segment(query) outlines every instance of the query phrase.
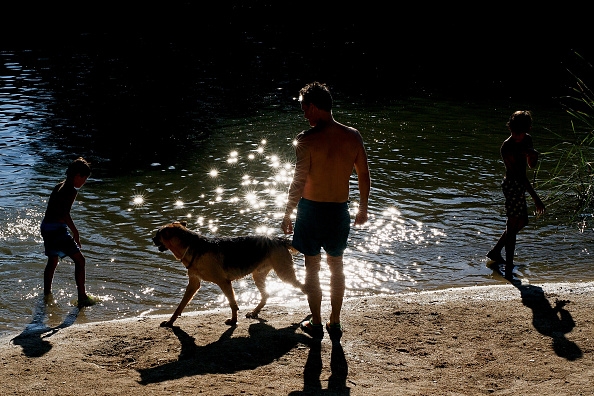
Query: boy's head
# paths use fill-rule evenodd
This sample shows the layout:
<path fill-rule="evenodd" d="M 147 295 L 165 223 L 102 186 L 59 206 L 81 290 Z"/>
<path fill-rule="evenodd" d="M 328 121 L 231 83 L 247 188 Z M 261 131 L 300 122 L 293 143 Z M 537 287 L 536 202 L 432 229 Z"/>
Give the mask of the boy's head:
<path fill-rule="evenodd" d="M 532 115 L 530 111 L 526 110 L 517 111 L 512 114 L 506 124 L 510 131 L 518 133 L 528 133 L 532 126 Z"/>
<path fill-rule="evenodd" d="M 91 173 L 90 165 L 84 158 L 80 157 L 71 162 L 66 171 L 67 177 L 73 178 L 74 176 L 79 175 L 82 177 L 87 178 Z"/>
<path fill-rule="evenodd" d="M 308 84 L 300 90 L 299 94 L 299 101 L 303 104 L 307 105 L 311 104 L 315 105 L 318 109 L 330 112 L 332 107 L 333 101 L 329 88 L 324 84 L 320 83 L 316 81 Z"/>

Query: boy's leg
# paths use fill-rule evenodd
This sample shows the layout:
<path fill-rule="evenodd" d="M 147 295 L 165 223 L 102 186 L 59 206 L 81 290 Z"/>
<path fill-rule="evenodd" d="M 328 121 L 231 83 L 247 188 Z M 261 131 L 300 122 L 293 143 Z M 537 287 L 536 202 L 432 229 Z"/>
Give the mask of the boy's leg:
<path fill-rule="evenodd" d="M 312 316 L 311 322 L 314 324 L 321 324 L 321 310 L 322 292 L 319 279 L 319 273 L 321 265 L 321 254 L 314 256 L 309 256 L 305 255 L 305 273 L 304 290 L 307 295 L 308 302 Z"/>
<path fill-rule="evenodd" d="M 78 252 L 70 256 L 74 262 L 75 266 L 75 280 L 77 288 L 78 294 L 78 300 L 81 301 L 88 298 L 85 289 L 85 276 L 86 278 L 85 269 L 85 265 L 86 261 L 85 258 L 81 252 Z"/>
<path fill-rule="evenodd" d="M 59 256 L 49 256 L 47 262 L 44 272 L 44 295 L 48 295 L 51 294 L 52 285 L 53 277 L 59 261 Z"/>
<path fill-rule="evenodd" d="M 329 323 L 332 324 L 336 324 L 340 323 L 340 316 L 343 300 L 345 289 L 345 278 L 343 266 L 343 256 L 334 257 L 328 255 L 327 260 L 330 272 L 330 296 L 332 312 L 331 313 Z"/>
<path fill-rule="evenodd" d="M 514 266 L 513 264 L 515 251 L 516 241 L 516 237 L 519 232 L 526 224 L 526 220 L 520 217 L 509 217 L 507 222 L 506 233 L 505 247 L 506 253 L 506 277 L 511 278 Z"/>
<path fill-rule="evenodd" d="M 505 246 L 506 241 L 507 237 L 507 231 L 504 231 L 500 237 L 498 241 L 494 247 L 487 253 L 487 257 L 492 260 L 499 263 L 505 261 L 502 256 L 501 253 L 502 250 Z"/>

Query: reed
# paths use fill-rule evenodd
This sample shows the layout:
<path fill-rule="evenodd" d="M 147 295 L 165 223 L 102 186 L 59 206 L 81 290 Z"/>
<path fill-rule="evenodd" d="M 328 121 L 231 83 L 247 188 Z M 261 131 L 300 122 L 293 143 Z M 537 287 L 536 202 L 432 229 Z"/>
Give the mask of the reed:
<path fill-rule="evenodd" d="M 572 133 L 567 136 L 555 133 L 561 142 L 552 147 L 551 151 L 543 154 L 557 158 L 550 172 L 540 187 L 547 191 L 546 199 L 549 205 L 555 205 L 560 204 L 572 213 L 571 220 L 579 219 L 584 222 L 592 218 L 592 212 L 594 208 L 594 172 L 593 168 L 594 158 L 594 93 L 588 86 L 584 80 L 570 70 L 568 70 L 575 82 L 571 89 L 570 94 L 560 103 L 571 117 L 571 129 Z M 592 65 L 577 53 L 575 54 L 587 64 L 592 75 Z M 540 167 L 537 172 L 541 171 Z"/>

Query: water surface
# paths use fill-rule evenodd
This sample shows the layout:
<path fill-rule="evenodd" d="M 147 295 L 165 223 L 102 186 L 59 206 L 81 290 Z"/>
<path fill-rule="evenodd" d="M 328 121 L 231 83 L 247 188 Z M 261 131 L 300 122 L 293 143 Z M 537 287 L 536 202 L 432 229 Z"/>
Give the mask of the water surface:
<path fill-rule="evenodd" d="M 234 236 L 259 233 L 281 235 L 279 227 L 294 163 L 292 140 L 308 124 L 285 86 L 264 93 L 266 105 L 235 112 L 219 111 L 196 120 L 196 110 L 176 113 L 176 131 L 150 127 L 150 122 L 126 123 L 131 132 L 81 129 L 81 121 L 63 108 L 70 100 L 77 101 L 85 90 L 57 91 L 42 72 L 25 66 L 13 54 L 4 53 L 4 73 L 0 81 L 0 332 L 19 331 L 35 321 L 43 292 L 42 275 L 46 260 L 39 228 L 51 188 L 63 178 L 67 163 L 80 154 L 93 162 L 93 175 L 81 190 L 72 210 L 87 260 L 87 291 L 103 301 L 78 313 L 77 323 L 135 317 L 150 314 L 170 314 L 180 301 L 186 283 L 185 270 L 169 252 L 159 253 L 150 240 L 158 227 L 174 220 L 186 220 L 189 227 L 209 236 Z M 336 95 L 335 119 L 360 129 L 366 143 L 372 175 L 369 224 L 352 229 L 345 261 L 348 297 L 502 283 L 485 264 L 485 255 L 504 229 L 503 199 L 499 186 L 503 173 L 498 147 L 508 135 L 504 125 L 512 111 L 529 107 L 535 115 L 534 138 L 536 148 L 545 152 L 557 142 L 554 133 L 570 129 L 569 119 L 558 108 L 518 103 L 476 102 L 427 97 L 402 98 L 369 104 L 344 94 Z M 518 275 L 526 282 L 585 281 L 594 279 L 591 263 L 592 232 L 564 222 L 564 209 L 552 207 L 546 216 L 531 221 L 518 237 L 517 259 Z M 72 310 L 76 294 L 72 263 L 67 258 L 59 264 L 54 280 L 52 301 L 44 308 L 48 326 L 59 326 Z M 185 311 L 228 307 L 219 288 L 206 282 Z M 304 295 L 271 276 L 267 284 L 272 296 L 270 302 L 288 306 L 305 301 Z M 238 301 L 244 313 L 259 297 L 250 277 L 235 284 Z M 358 200 L 356 177 L 352 179 L 351 210 L 354 217 Z M 304 276 L 302 255 L 294 259 L 300 280 Z M 554 156 L 542 157 L 544 169 L 554 163 Z M 327 269 L 323 268 L 324 293 L 328 296 Z"/>

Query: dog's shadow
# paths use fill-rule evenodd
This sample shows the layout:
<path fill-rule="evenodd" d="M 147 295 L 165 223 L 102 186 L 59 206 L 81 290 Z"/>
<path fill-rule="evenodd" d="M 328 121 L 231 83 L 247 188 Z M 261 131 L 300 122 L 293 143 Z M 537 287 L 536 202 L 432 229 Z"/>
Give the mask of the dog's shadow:
<path fill-rule="evenodd" d="M 535 329 L 540 333 L 551 338 L 553 349 L 558 356 L 573 361 L 582 357 L 583 353 L 577 344 L 567 339 L 565 335 L 573 330 L 576 324 L 570 313 L 564 306 L 570 302 L 563 300 L 556 300 L 554 306 L 552 306 L 541 287 L 532 285 L 524 285 L 517 281 L 510 282 L 520 291 L 523 305 L 530 308 L 533 314 L 533 318 L 532 322 Z"/>
<path fill-rule="evenodd" d="M 44 324 L 47 314 L 46 310 L 47 306 L 47 297 L 42 296 L 37 303 L 35 309 L 31 323 L 17 336 L 10 340 L 13 344 L 21 346 L 24 354 L 28 357 L 40 357 L 44 355 L 52 349 L 52 345 L 47 339 L 62 329 L 71 326 L 76 320 L 80 312 L 80 308 L 76 307 L 68 313 L 64 320 L 60 325 L 54 327 L 50 327 Z"/>
<path fill-rule="evenodd" d="M 295 332 L 299 325 L 295 324 L 285 328 L 277 329 L 262 321 L 249 325 L 249 337 L 231 337 L 236 327 L 231 327 L 223 333 L 219 340 L 204 346 L 197 346 L 194 338 L 175 325 L 172 330 L 181 342 L 181 349 L 178 360 L 154 367 L 138 370 L 141 377 L 139 383 L 143 385 L 177 379 L 190 376 L 206 374 L 228 374 L 246 370 L 251 370 L 261 366 L 267 365 L 280 358 L 301 343 L 308 343 L 310 338 Z"/>

